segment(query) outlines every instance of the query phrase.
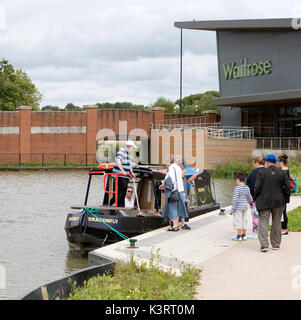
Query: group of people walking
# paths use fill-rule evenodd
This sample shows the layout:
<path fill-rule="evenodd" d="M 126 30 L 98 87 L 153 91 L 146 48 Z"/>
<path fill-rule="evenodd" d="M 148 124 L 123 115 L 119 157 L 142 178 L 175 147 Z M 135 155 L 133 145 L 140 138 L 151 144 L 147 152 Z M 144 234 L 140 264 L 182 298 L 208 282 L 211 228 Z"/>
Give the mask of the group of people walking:
<path fill-rule="evenodd" d="M 291 190 L 289 170 L 287 166 L 287 155 L 277 157 L 273 154 L 269 154 L 266 158 L 262 159 L 258 157 L 254 161 L 254 170 L 247 178 L 245 184 L 245 177 L 243 173 L 238 173 L 235 177 L 237 185 L 235 189 L 232 203 L 233 225 L 238 234 L 232 239 L 239 242 L 247 239 L 246 231 L 247 227 L 247 213 L 249 206 L 251 207 L 252 219 L 252 224 L 253 234 L 248 237 L 258 237 L 260 244 L 260 251 L 264 252 L 268 251 L 269 245 L 268 232 L 269 228 L 270 216 L 272 219 L 272 223 L 270 235 L 270 242 L 273 250 L 280 250 L 281 236 L 288 234 L 287 224 L 288 220 L 286 212 L 286 205 L 290 200 L 290 194 Z M 283 215 L 283 222 L 281 225 L 281 219 Z"/>

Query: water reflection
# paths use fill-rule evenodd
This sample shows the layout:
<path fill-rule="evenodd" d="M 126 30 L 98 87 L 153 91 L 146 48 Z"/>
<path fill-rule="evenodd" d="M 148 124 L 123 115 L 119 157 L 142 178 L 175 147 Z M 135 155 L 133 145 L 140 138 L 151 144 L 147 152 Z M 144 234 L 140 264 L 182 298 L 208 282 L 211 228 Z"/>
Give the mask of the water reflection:
<path fill-rule="evenodd" d="M 83 204 L 88 180 L 88 170 L 65 170 L 61 171 L 48 171 L 0 172 L 0 201 L 1 205 L 0 214 L 0 265 L 6 267 L 6 290 L 0 289 L 0 299 L 15 299 L 43 284 L 55 280 L 75 271 L 89 266 L 86 259 L 73 256 L 69 251 L 64 228 L 66 214 L 71 211 L 70 206 L 76 204 Z M 230 204 L 233 192 L 235 181 L 216 179 L 215 184 L 217 199 L 224 206 Z M 103 178 L 95 176 L 92 182 L 89 204 L 94 205 L 100 204 L 103 194 Z"/>

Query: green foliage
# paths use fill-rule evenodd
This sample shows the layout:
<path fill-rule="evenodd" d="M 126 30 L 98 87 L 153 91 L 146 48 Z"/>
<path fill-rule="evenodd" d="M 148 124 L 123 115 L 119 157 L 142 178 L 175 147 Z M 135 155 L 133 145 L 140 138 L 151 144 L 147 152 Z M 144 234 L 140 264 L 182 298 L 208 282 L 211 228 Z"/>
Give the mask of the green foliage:
<path fill-rule="evenodd" d="M 212 98 L 216 98 L 219 97 L 219 92 L 215 91 L 211 90 L 213 91 L 207 91 L 203 93 L 191 95 L 187 96 L 182 99 L 182 113 L 185 114 L 195 114 L 199 115 L 203 114 L 204 111 L 209 110 L 215 110 L 219 113 L 221 112 L 220 111 L 219 107 L 212 105 Z M 180 100 L 176 100 L 175 104 L 180 104 Z M 195 106 L 197 106 L 197 110 L 196 111 Z"/>
<path fill-rule="evenodd" d="M 301 207 L 299 207 L 287 213 L 288 217 L 288 230 L 291 231 L 301 231 Z"/>
<path fill-rule="evenodd" d="M 175 103 L 174 103 L 170 100 L 167 99 L 163 97 L 159 97 L 156 102 L 151 105 L 153 107 L 157 107 L 164 108 L 166 113 L 173 113 L 174 111 Z"/>
<path fill-rule="evenodd" d="M 71 300 L 163 300 L 193 300 L 196 293 L 196 289 L 199 284 L 200 274 L 200 270 L 189 265 L 181 265 L 182 276 L 177 276 L 171 269 L 168 271 L 163 271 L 159 265 L 160 259 L 154 261 L 153 256 L 149 263 L 143 262 L 138 264 L 132 256 L 127 262 L 122 261 L 115 264 L 114 275 L 105 274 L 101 276 L 91 278 L 82 288 L 76 288 L 76 285 L 73 285 L 73 290 L 68 299 Z"/>
<path fill-rule="evenodd" d="M 7 60 L 2 60 L 0 63 L 0 110 L 7 111 L 14 111 L 19 106 L 31 106 L 33 110 L 39 110 L 39 104 L 42 98 L 42 96 L 25 72 L 20 69 L 16 70 L 14 68 Z"/>
<path fill-rule="evenodd" d="M 121 102 L 111 103 L 105 102 L 107 103 L 97 103 L 98 107 L 101 109 L 130 109 L 143 110 L 146 108 L 142 105 L 137 105 L 133 104 L 130 102 Z"/>
<path fill-rule="evenodd" d="M 215 178 L 234 178 L 235 174 L 239 172 L 245 173 L 246 174 L 250 174 L 254 168 L 253 165 L 253 161 L 250 157 L 249 160 L 245 162 L 242 162 L 232 161 L 225 165 L 217 165 L 216 169 L 212 171 L 212 176 Z M 300 185 L 301 177 L 301 163 L 300 159 L 293 159 L 289 161 L 288 166 L 290 173 L 291 176 L 297 177 L 298 182 L 298 186 Z"/>
<path fill-rule="evenodd" d="M 294 160 L 289 161 L 288 165 L 291 177 L 292 176 L 296 176 L 298 180 L 298 183 L 301 178 L 301 161 L 297 159 L 292 159 Z"/>
<path fill-rule="evenodd" d="M 45 105 L 47 106 L 42 107 L 42 109 L 40 110 L 45 111 L 61 111 L 61 109 L 57 106 Z"/>
<path fill-rule="evenodd" d="M 67 103 L 64 109 L 66 111 L 84 111 L 84 109 L 78 106 L 76 106 L 72 103 L 68 103 L 68 105 Z"/>
<path fill-rule="evenodd" d="M 246 162 L 242 162 L 232 161 L 225 165 L 217 165 L 216 169 L 212 172 L 212 176 L 215 178 L 234 178 L 235 174 L 241 172 L 247 174 L 251 173 L 251 172 L 254 168 L 253 169 L 252 159 L 250 159 Z"/>

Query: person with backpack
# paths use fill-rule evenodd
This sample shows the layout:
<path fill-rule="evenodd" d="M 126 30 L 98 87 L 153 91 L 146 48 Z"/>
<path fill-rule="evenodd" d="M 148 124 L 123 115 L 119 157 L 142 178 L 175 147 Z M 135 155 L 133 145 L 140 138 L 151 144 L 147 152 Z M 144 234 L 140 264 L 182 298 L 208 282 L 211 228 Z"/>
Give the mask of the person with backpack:
<path fill-rule="evenodd" d="M 266 158 L 262 159 L 266 162 L 265 169 L 258 172 L 254 188 L 254 195 L 257 208 L 259 212 L 259 229 L 258 238 L 261 246 L 259 251 L 264 252 L 268 251 L 269 246 L 268 233 L 270 216 L 272 216 L 272 224 L 270 236 L 270 242 L 274 251 L 280 249 L 281 237 L 281 218 L 287 198 L 290 193 L 290 184 L 286 173 L 278 167 L 276 167 L 276 163 L 279 161 L 274 154 L 269 154 Z"/>
<path fill-rule="evenodd" d="M 287 203 L 291 202 L 290 201 L 290 194 L 286 196 L 285 203 L 285 204 L 283 212 L 282 231 L 282 235 L 288 235 L 288 218 L 286 210 L 287 208 Z M 279 168 L 281 168 L 287 174 L 287 178 L 291 181 L 289 170 L 289 169 L 287 166 L 288 161 L 288 157 L 285 153 L 284 155 L 278 157 L 279 162 L 278 163 Z"/>

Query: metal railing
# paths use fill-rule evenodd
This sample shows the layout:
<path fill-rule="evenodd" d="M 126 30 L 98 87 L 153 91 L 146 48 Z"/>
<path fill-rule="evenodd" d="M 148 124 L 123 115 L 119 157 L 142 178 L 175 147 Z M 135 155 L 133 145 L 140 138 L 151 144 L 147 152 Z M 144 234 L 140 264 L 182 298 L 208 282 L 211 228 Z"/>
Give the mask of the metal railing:
<path fill-rule="evenodd" d="M 160 130 L 165 129 L 171 130 L 176 129 L 187 129 L 202 128 L 215 127 L 219 127 L 220 125 L 220 123 L 208 123 L 205 122 L 201 123 L 196 123 L 191 124 L 189 123 L 185 124 L 181 123 L 176 123 L 172 124 L 168 123 L 153 123 L 152 125 L 152 129 L 156 129 Z"/>
<path fill-rule="evenodd" d="M 257 149 L 263 149 L 284 150 L 301 150 L 301 137 L 256 137 L 256 141 L 257 141 L 256 145 Z"/>
<path fill-rule="evenodd" d="M 190 116 L 192 117 L 188 117 L 176 118 L 178 117 L 161 120 L 157 121 L 158 124 L 183 124 L 194 125 L 207 122 L 206 121 L 206 116 Z"/>
<path fill-rule="evenodd" d="M 207 130 L 207 137 L 211 139 L 254 139 L 254 127 L 239 127 L 223 126 L 219 123 L 204 123 L 196 125 L 179 124 L 161 124 L 153 124 L 153 129 L 158 129 L 160 130 L 165 129 L 169 130 L 178 129 L 192 129 L 203 128 Z"/>
<path fill-rule="evenodd" d="M 208 138 L 215 139 L 254 139 L 254 128 L 250 127 L 233 127 L 225 126 L 223 127 L 207 127 L 207 134 Z"/>
<path fill-rule="evenodd" d="M 43 166 L 56 166 L 60 167 L 77 166 L 89 166 L 97 164 L 96 158 L 96 154 L 63 154 L 41 153 L 22 154 L 20 153 L 0 153 L 0 166 Z"/>

